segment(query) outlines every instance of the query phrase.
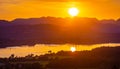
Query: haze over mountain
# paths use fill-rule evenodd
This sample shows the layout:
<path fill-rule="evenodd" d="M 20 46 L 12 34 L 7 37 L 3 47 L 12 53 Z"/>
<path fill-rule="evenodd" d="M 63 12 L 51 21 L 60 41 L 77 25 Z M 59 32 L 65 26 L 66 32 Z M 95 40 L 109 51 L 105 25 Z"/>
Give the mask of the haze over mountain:
<path fill-rule="evenodd" d="M 63 44 L 67 43 L 76 44 L 90 44 L 107 43 L 119 43 L 120 41 L 120 19 L 116 20 L 111 20 L 113 19 L 107 20 L 99 20 L 95 18 L 82 18 L 78 17 L 72 18 L 64 18 L 46 17 L 40 17 L 42 18 L 38 18 L 22 19 L 23 18 L 13 20 L 13 21 L 0 20 L 0 47 L 16 46 L 27 45 L 42 44 Z"/>

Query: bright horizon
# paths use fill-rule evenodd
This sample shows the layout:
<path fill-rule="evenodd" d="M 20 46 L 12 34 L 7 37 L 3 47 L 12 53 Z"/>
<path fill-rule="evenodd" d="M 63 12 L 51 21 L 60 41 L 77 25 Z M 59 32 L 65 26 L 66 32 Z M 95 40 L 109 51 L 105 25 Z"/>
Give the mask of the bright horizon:
<path fill-rule="evenodd" d="M 1 0 L 0 3 L 0 9 L 1 9 L 0 14 L 0 16 L 1 14 L 0 19 L 8 20 L 12 20 L 18 18 L 36 18 L 44 16 L 61 17 L 65 18 L 66 17 L 70 17 L 70 15 L 68 13 L 68 9 L 72 7 L 79 8 L 77 9 L 81 12 L 76 16 L 79 17 L 85 17 L 101 19 L 116 19 L 120 18 L 119 15 L 120 17 L 119 11 L 120 13 L 120 4 L 119 6 L 120 1 L 116 0 L 90 0 L 92 1 L 86 0 L 87 1 L 79 0 L 72 1 L 64 0 L 40 0 L 42 1 L 36 0 L 10 0 L 12 1 L 6 0 Z"/>

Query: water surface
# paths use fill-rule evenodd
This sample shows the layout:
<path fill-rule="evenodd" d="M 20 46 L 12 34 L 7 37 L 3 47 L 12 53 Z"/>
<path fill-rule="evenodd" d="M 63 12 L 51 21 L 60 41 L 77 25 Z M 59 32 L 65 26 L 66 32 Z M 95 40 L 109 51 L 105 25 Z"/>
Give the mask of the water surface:
<path fill-rule="evenodd" d="M 47 53 L 49 52 L 47 51 L 50 51 L 51 49 L 51 51 L 56 53 L 57 52 L 62 50 L 66 51 L 70 51 L 70 48 L 74 46 L 74 48 L 75 46 L 77 51 L 88 50 L 92 50 L 94 48 L 98 47 L 107 46 L 111 47 L 120 46 L 120 43 L 105 43 L 107 44 L 102 44 L 88 45 L 80 45 L 66 44 L 60 44 L 62 45 L 56 44 L 37 44 L 33 46 L 17 46 L 13 47 L 1 48 L 0 51 L 0 57 L 8 57 L 12 54 L 15 54 L 17 56 L 25 56 L 29 54 L 41 55 Z"/>

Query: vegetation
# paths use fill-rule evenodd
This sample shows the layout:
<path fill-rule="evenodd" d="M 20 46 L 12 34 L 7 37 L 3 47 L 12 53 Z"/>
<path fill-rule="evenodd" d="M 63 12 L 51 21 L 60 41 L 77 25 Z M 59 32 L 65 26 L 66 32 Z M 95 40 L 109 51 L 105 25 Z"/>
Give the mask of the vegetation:
<path fill-rule="evenodd" d="M 119 56 L 120 52 L 120 47 L 99 47 L 101 48 L 96 48 L 90 51 L 78 51 L 74 52 L 66 51 L 60 51 L 56 53 L 52 53 L 52 50 L 51 52 L 49 51 L 50 53 L 43 55 L 38 56 L 36 55 L 31 54 L 24 57 L 17 57 L 13 54 L 8 58 L 0 58 L 0 69 L 119 69 L 120 67 L 120 54 Z"/>

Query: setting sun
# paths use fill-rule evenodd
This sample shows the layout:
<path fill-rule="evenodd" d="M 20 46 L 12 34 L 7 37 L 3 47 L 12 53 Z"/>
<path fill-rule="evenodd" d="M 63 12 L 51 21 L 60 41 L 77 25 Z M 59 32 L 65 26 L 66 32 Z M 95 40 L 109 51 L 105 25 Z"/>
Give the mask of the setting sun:
<path fill-rule="evenodd" d="M 68 13 L 72 16 L 77 16 L 79 12 L 79 10 L 77 8 L 73 7 L 71 8 L 69 8 Z"/>
<path fill-rule="evenodd" d="M 72 47 L 70 48 L 72 52 L 75 52 L 76 50 L 76 48 L 74 47 Z"/>

